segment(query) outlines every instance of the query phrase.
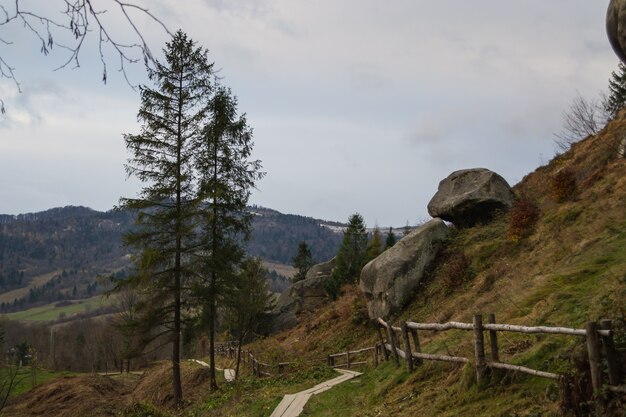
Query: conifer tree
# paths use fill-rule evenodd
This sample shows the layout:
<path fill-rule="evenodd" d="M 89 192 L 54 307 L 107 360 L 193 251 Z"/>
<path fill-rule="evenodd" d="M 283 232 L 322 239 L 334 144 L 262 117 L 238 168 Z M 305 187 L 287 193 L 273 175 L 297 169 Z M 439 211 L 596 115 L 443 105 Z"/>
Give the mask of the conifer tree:
<path fill-rule="evenodd" d="M 372 237 L 368 244 L 366 256 L 366 261 L 373 260 L 381 254 L 383 250 L 382 235 L 380 230 L 377 225 L 372 233 Z"/>
<path fill-rule="evenodd" d="M 297 271 L 292 280 L 294 283 L 305 279 L 307 273 L 310 268 L 314 265 L 314 261 L 310 249 L 304 240 L 299 244 L 297 253 L 294 257 L 292 261 L 293 266 Z"/>
<path fill-rule="evenodd" d="M 393 231 L 392 227 L 390 227 L 388 232 L 387 235 L 385 243 L 385 250 L 390 248 L 394 246 L 396 242 L 396 237 Z"/>
<path fill-rule="evenodd" d="M 228 88 L 219 85 L 208 106 L 210 114 L 209 121 L 202 130 L 202 135 L 194 140 L 194 146 L 197 153 L 195 163 L 199 178 L 199 185 L 197 199 L 200 204 L 198 214 L 201 220 L 200 233 L 200 270 L 194 293 L 202 311 L 202 321 L 208 333 L 209 339 L 210 385 L 212 389 L 217 389 L 215 370 L 215 339 L 217 308 L 234 284 L 238 265 L 244 257 L 243 241 L 249 238 L 251 223 L 251 215 L 247 209 L 250 193 L 256 181 L 263 177 L 260 161 L 250 159 L 253 146 L 251 129 L 248 125 L 245 115 L 237 115 L 237 100 Z"/>
<path fill-rule="evenodd" d="M 336 265 L 330 277 L 326 283 L 326 290 L 334 300 L 338 295 L 340 287 L 345 283 L 354 283 L 359 279 L 361 271 L 366 262 L 366 254 L 368 242 L 368 238 L 363 218 L 360 214 L 356 213 L 349 218 L 349 222 L 343 236 L 342 243 L 339 249 L 336 259 Z"/>
<path fill-rule="evenodd" d="M 611 119 L 615 117 L 617 113 L 626 103 L 626 65 L 620 61 L 617 72 L 613 71 L 609 80 L 609 94 L 604 103 L 604 109 Z"/>
<path fill-rule="evenodd" d="M 183 396 L 180 375 L 180 356 L 182 313 L 189 299 L 185 284 L 190 275 L 189 255 L 194 247 L 196 198 L 193 179 L 193 145 L 199 138 L 198 124 L 202 124 L 208 115 L 207 100 L 211 93 L 212 65 L 208 62 L 206 49 L 198 48 L 182 31 L 178 31 L 164 48 L 165 62 L 157 62 L 155 69 L 148 68 L 149 77 L 154 87 L 141 86 L 141 104 L 138 116 L 141 126 L 141 133 L 124 135 L 127 149 L 131 155 L 126 166 L 128 175 L 137 177 L 144 185 L 138 198 L 121 198 L 122 207 L 137 212 L 136 228 L 124 236 L 124 242 L 136 249 L 136 274 L 118 283 L 118 289 L 127 286 L 136 288 L 142 295 L 141 312 L 137 321 L 143 330 L 163 329 L 172 348 L 173 401 L 179 405 Z"/>
<path fill-rule="evenodd" d="M 237 333 L 237 340 L 238 344 L 237 349 L 235 373 L 237 379 L 240 373 L 241 350 L 242 344 L 249 333 L 253 331 L 254 325 L 259 315 L 273 308 L 273 297 L 269 290 L 267 280 L 268 272 L 263 266 L 262 261 L 258 258 L 248 258 L 243 263 L 240 270 L 235 277 L 235 284 L 231 292 L 228 296 L 228 306 L 235 329 Z"/>

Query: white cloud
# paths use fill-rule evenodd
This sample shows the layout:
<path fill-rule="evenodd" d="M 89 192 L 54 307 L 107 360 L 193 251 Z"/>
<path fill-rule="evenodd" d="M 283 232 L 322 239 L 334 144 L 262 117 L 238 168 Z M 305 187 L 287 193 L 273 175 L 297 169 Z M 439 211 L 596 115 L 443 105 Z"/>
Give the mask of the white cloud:
<path fill-rule="evenodd" d="M 527 0 L 523 2 L 394 0 L 386 3 L 373 0 L 186 0 L 175 3 L 162 0 L 144 3 L 174 31 L 180 27 L 209 51 L 226 84 L 232 87 L 255 130 L 256 154 L 269 172 L 252 201 L 281 210 L 342 221 L 357 210 L 371 223 L 402 225 L 425 216 L 427 203 L 440 180 L 456 169 L 480 165 L 496 170 L 514 183 L 552 153 L 552 132 L 559 129 L 561 115 L 576 89 L 589 98 L 603 89 L 617 63 L 604 34 L 605 3 L 585 0 Z M 81 70 L 49 73 L 37 51 L 28 50 L 14 56 L 29 83 L 25 94 L 15 98 L 6 82 L 0 79 L 0 95 L 7 98 L 11 116 L 0 121 L 0 163 L 20 159 L 11 172 L 0 169 L 1 178 L 11 178 L 13 201 L 1 211 L 27 211 L 31 201 L 57 201 L 50 196 L 63 195 L 87 205 L 101 204 L 137 188 L 123 180 L 124 151 L 121 133 L 136 130 L 137 94 L 127 88 L 111 60 L 109 86 L 99 84 L 101 68 L 97 53 L 86 51 Z M 166 36 L 159 26 L 142 16 L 140 23 L 157 54 Z M 37 193 L 37 177 L 64 183 L 64 191 L 48 185 Z M 133 81 L 144 80 L 141 65 L 131 69 Z M 78 167 L 81 175 L 71 175 L 58 165 Z M 100 193 L 90 191 L 89 182 L 97 181 Z"/>

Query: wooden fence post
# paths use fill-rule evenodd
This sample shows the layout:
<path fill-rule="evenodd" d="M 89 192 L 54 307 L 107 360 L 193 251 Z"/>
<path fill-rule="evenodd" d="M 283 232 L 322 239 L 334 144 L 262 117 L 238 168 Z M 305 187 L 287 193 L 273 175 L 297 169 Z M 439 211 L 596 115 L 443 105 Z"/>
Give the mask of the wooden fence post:
<path fill-rule="evenodd" d="M 414 349 L 416 353 L 421 353 L 421 348 L 418 335 L 417 330 L 413 329 L 410 329 L 413 341 Z M 417 359 L 416 358 L 415 363 L 420 364 L 423 362 L 421 359 Z"/>
<path fill-rule="evenodd" d="M 405 357 L 407 364 L 407 369 L 409 373 L 413 372 L 413 358 L 412 356 L 410 343 L 408 333 L 408 327 L 406 322 L 402 322 L 402 332 L 405 348 Z"/>
<path fill-rule="evenodd" d="M 609 381 L 610 385 L 617 386 L 621 384 L 621 370 L 619 366 L 617 353 L 616 352 L 612 333 L 607 336 L 602 336 L 602 340 L 607 361 Z M 612 331 L 612 324 L 611 320 L 601 320 L 600 325 L 601 329 Z"/>
<path fill-rule="evenodd" d="M 374 367 L 377 368 L 378 366 L 378 353 L 379 345 L 377 342 L 374 346 L 373 355 L 374 353 Z"/>
<path fill-rule="evenodd" d="M 480 387 L 484 379 L 485 369 L 485 362 L 484 343 L 482 321 L 482 315 L 474 315 L 473 321 L 474 331 L 474 338 L 476 366 L 476 373 L 477 383 Z"/>
<path fill-rule="evenodd" d="M 384 362 L 389 360 L 389 355 L 386 349 L 383 334 L 382 336 L 381 325 L 376 323 L 376 327 L 380 342 L 382 350 L 382 354 Z"/>
<path fill-rule="evenodd" d="M 493 362 L 500 362 L 499 357 L 499 353 L 497 336 L 497 332 L 494 330 L 489 331 L 490 338 L 491 356 Z M 496 324 L 495 314 L 489 314 L 488 318 L 489 324 Z"/>
<path fill-rule="evenodd" d="M 346 352 L 346 356 L 347 368 L 350 369 L 351 365 L 351 361 L 349 348 Z"/>
<path fill-rule="evenodd" d="M 588 355 L 593 389 L 594 393 L 594 398 L 596 402 L 596 415 L 600 416 L 603 415 L 604 403 L 600 391 L 602 387 L 602 374 L 600 350 L 599 338 L 597 333 L 598 327 L 596 322 L 591 321 L 586 323 L 586 335 Z"/>
<path fill-rule="evenodd" d="M 399 367 L 399 356 L 397 350 L 396 339 L 393 328 L 392 330 L 392 325 L 388 322 L 387 329 L 389 341 L 391 345 L 392 352 L 394 355 L 394 359 L 397 367 L 398 365 Z"/>

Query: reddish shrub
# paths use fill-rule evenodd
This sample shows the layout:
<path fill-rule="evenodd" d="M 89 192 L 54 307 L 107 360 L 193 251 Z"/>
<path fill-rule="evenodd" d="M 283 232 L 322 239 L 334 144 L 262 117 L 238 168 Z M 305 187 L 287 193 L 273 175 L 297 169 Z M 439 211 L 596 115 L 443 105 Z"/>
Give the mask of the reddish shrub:
<path fill-rule="evenodd" d="M 507 235 L 510 240 L 517 241 L 522 238 L 526 237 L 531 234 L 534 226 L 538 220 L 540 215 L 540 210 L 534 202 L 526 198 L 520 198 L 515 201 L 509 212 L 508 232 Z"/>

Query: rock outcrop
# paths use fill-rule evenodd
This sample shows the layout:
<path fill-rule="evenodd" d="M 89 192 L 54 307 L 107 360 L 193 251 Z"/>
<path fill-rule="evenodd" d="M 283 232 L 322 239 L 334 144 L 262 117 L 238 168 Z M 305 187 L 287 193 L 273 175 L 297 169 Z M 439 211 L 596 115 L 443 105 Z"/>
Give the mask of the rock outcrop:
<path fill-rule="evenodd" d="M 298 314 L 305 311 L 313 311 L 322 304 L 326 303 L 329 299 L 325 289 L 325 282 L 332 272 L 335 265 L 334 257 L 331 261 L 313 266 L 308 272 L 304 280 L 294 283 L 283 292 L 278 299 L 275 307 L 269 317 L 268 332 L 273 333 L 288 329 L 298 324 Z"/>
<path fill-rule="evenodd" d="M 507 209 L 513 204 L 514 195 L 509 185 L 503 177 L 487 169 L 478 168 L 456 171 L 440 182 L 438 190 L 428 205 L 428 211 L 431 216 L 452 222 L 459 227 L 469 227 L 481 222 L 489 221 L 497 210 Z"/>
<path fill-rule="evenodd" d="M 623 16 L 626 11 L 626 0 L 611 0 L 608 7 L 606 19 L 606 29 L 610 44 L 616 54 L 622 62 L 626 63 L 626 23 L 624 19 L 620 19 L 620 15 Z"/>
<path fill-rule="evenodd" d="M 626 158 L 626 137 L 624 137 L 621 141 L 619 146 L 618 147 L 618 156 L 622 158 Z"/>
<path fill-rule="evenodd" d="M 450 231 L 442 219 L 433 219 L 421 227 L 413 231 L 364 267 L 360 277 L 360 288 L 364 293 L 367 300 L 368 314 L 370 318 L 387 317 L 390 313 L 399 309 L 407 302 L 410 295 L 417 287 L 424 276 L 425 272 L 435 258 L 444 240 L 448 235 Z"/>

